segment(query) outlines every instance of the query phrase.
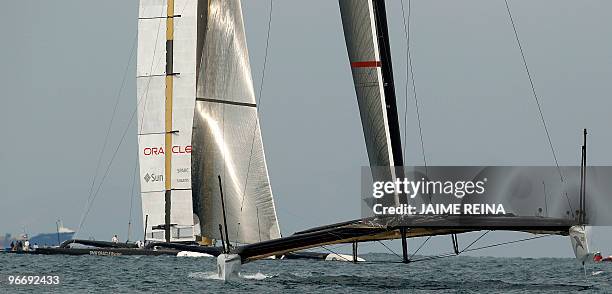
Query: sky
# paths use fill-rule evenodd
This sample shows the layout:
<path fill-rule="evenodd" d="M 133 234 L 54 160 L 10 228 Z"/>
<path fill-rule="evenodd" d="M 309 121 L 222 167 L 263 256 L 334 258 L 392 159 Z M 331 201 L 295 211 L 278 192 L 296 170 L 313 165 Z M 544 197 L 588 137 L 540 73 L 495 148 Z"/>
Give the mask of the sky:
<path fill-rule="evenodd" d="M 0 15 L 0 32 L 4 38 L 0 52 L 0 86 L 1 90 L 0 125 L 4 144 L 0 144 L 0 198 L 0 233 L 54 232 L 56 219 L 75 229 L 83 215 L 118 94 L 118 107 L 96 180 L 100 181 L 116 149 L 116 155 L 84 223 L 80 236 L 106 240 L 117 233 L 125 240 L 131 213 L 134 240 L 143 233 L 137 183 L 133 188 L 133 173 L 136 163 L 136 125 L 127 123 L 136 106 L 135 56 L 129 57 L 137 35 L 137 0 L 56 0 L 25 0 L 4 2 Z M 284 235 L 306 228 L 360 217 L 360 168 L 368 163 L 337 2 L 333 0 L 293 1 L 274 1 L 272 16 L 270 45 L 260 106 L 260 118 L 267 161 L 281 229 Z M 411 47 L 426 159 L 429 165 L 553 165 L 554 163 L 503 0 L 411 0 Z M 611 165 L 612 83 L 611 1 L 508 0 L 560 165 L 580 165 L 581 129 L 589 128 L 589 165 Z M 423 160 L 412 88 L 406 91 L 406 44 L 400 1 L 386 1 L 400 121 L 405 134 L 406 165 L 422 165 Z M 269 1 L 244 0 L 242 4 L 255 90 L 261 85 L 269 9 Z M 552 237 L 470 254 L 502 256 L 572 256 L 568 238 Z M 420 253 L 448 252 L 451 248 L 450 237 L 435 237 Z M 495 232 L 484 237 L 482 245 L 528 237 L 523 234 Z M 610 229 L 592 239 L 604 252 L 612 250 Z M 363 245 L 361 251 L 385 252 L 379 244 Z M 458 239 L 464 245 L 479 235 L 470 233 Z M 388 242 L 392 249 L 399 250 L 399 242 Z M 419 245 L 421 240 L 410 240 L 411 249 Z"/>

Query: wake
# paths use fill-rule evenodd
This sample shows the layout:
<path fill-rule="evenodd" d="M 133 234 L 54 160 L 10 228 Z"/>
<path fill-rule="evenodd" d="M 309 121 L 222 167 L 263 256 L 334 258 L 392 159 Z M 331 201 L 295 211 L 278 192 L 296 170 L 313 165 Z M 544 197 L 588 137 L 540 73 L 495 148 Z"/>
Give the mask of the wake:
<path fill-rule="evenodd" d="M 193 272 L 188 275 L 189 278 L 193 278 L 203 280 L 223 280 L 223 279 L 219 277 L 217 272 Z M 248 280 L 263 280 L 274 276 L 270 275 L 266 275 L 260 272 L 256 272 L 258 273 L 252 274 L 240 273 L 239 276 L 241 279 Z"/>

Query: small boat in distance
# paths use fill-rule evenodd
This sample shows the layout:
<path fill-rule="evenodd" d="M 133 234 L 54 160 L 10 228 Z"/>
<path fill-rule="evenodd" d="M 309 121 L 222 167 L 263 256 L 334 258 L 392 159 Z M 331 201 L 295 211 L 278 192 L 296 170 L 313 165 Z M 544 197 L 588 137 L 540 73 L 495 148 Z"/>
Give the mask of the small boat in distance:
<path fill-rule="evenodd" d="M 612 256 L 603 257 L 600 252 L 596 252 L 593 257 L 593 261 L 596 263 L 603 262 L 612 262 Z"/>
<path fill-rule="evenodd" d="M 5 251 L 15 251 L 20 243 L 23 245 L 26 241 L 31 249 L 35 249 L 37 247 L 46 247 L 57 246 L 66 241 L 72 239 L 75 234 L 75 231 L 63 225 L 62 221 L 58 220 L 56 223 L 56 232 L 51 232 L 41 233 L 31 237 L 26 232 L 14 237 L 9 234 L 5 238 L 0 244 L 2 244 Z"/>

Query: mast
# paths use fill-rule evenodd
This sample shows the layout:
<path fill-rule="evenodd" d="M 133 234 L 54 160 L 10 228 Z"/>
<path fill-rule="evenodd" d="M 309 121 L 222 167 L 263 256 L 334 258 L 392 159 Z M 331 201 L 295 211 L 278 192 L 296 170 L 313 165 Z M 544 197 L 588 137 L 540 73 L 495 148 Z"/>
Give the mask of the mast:
<path fill-rule="evenodd" d="M 172 135 L 173 131 L 172 124 L 173 85 L 173 50 L 174 28 L 174 0 L 167 0 L 166 36 L 166 74 L 165 105 L 165 150 L 170 151 L 172 148 Z M 165 238 L 166 242 L 170 242 L 171 233 L 170 229 L 171 223 L 171 196 L 172 192 L 171 181 L 172 159 L 171 152 L 165 152 Z"/>
<path fill-rule="evenodd" d="M 581 161 L 581 169 L 580 192 L 580 210 L 579 217 L 580 223 L 584 225 L 587 221 L 586 210 L 586 184 L 587 162 L 587 145 L 586 141 L 587 133 L 586 127 L 583 131 L 583 142 L 581 156 L 582 156 Z"/>
<path fill-rule="evenodd" d="M 385 102 L 387 109 L 386 113 L 393 157 L 393 166 L 404 166 L 402 152 L 400 128 L 398 116 L 395 90 L 391 57 L 391 51 L 387 23 L 387 18 L 384 0 L 374 0 L 373 4 L 377 38 L 380 57 L 383 87 Z"/>

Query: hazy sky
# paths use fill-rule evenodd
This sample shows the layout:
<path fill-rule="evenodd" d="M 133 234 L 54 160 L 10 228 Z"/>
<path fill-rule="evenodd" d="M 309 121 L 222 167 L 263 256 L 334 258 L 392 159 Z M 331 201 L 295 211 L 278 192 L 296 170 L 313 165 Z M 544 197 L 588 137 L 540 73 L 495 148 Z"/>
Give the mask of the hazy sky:
<path fill-rule="evenodd" d="M 3 138 L 0 148 L 0 183 L 1 187 L 0 232 L 32 232 L 55 231 L 55 220 L 61 218 L 67 226 L 75 229 L 84 210 L 97 162 L 126 66 L 128 74 L 100 172 L 101 178 L 136 106 L 135 60 L 128 64 L 137 29 L 137 0 L 125 0 L 24 0 L 3 2 L 0 18 L 3 45 L 0 49 L 1 127 Z M 286 235 L 300 229 L 360 217 L 359 170 L 368 163 L 344 40 L 337 0 L 311 1 L 275 1 L 266 78 L 260 106 L 262 131 L 271 182 L 282 232 Z M 503 0 L 426 1 L 412 0 L 412 51 L 427 160 L 430 165 L 550 165 L 554 163 L 513 34 Z M 579 165 L 582 128 L 589 128 L 589 164 L 611 165 L 612 85 L 612 1 L 510 0 L 510 4 L 560 164 Z M 108 240 L 115 232 L 125 239 L 130 207 L 132 176 L 136 162 L 136 126 L 132 124 L 86 221 L 81 236 Z M 387 7 L 400 120 L 406 129 L 406 161 L 410 166 L 423 164 L 412 91 L 408 92 L 407 126 L 404 122 L 406 67 L 405 44 L 400 1 L 387 1 Z M 259 89 L 263 62 L 269 1 L 243 0 L 243 7 L 255 89 Z M 523 256 L 570 256 L 569 239 L 557 237 L 480 252 L 486 255 Z M 450 237 L 437 237 L 423 253 L 450 251 Z M 142 234 L 139 195 L 133 201 L 134 239 Z M 524 237 L 519 234 L 493 233 L 483 243 Z M 612 237 L 596 237 L 597 246 L 612 242 Z M 361 245 L 364 251 L 383 251 L 382 247 Z M 459 238 L 464 246 L 474 235 Z M 413 248 L 420 241 L 410 241 Z"/>

